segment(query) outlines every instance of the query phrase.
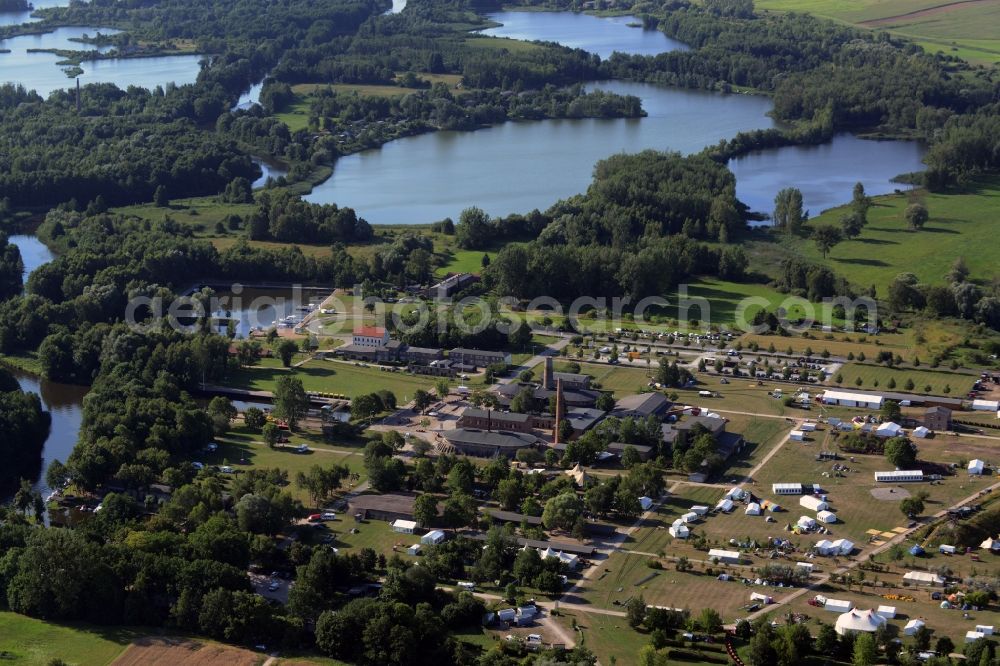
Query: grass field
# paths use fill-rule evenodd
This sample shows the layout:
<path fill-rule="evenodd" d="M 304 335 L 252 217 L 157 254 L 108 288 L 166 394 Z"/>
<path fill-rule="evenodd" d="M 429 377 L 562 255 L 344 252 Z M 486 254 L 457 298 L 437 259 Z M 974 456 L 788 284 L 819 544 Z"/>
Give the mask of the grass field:
<path fill-rule="evenodd" d="M 923 197 L 931 218 L 921 231 L 910 231 L 902 215 L 910 199 L 904 194 L 877 197 L 868 214 L 868 225 L 857 239 L 842 242 L 833 248 L 825 263 L 811 240 L 802 238 L 784 238 L 772 243 L 754 241 L 749 253 L 756 269 L 772 274 L 783 258 L 794 256 L 826 264 L 858 286 L 865 288 L 875 285 L 880 298 L 886 297 L 889 283 L 900 272 L 912 272 L 923 282 L 941 284 L 956 257 L 963 256 L 975 280 L 990 280 L 996 271 L 996 258 L 992 243 L 982 242 L 996 234 L 996 211 L 1000 205 L 1000 176 L 980 180 L 966 191 L 952 194 L 928 193 Z M 838 224 L 846 209 L 837 207 L 820 215 L 812 222 Z"/>
<path fill-rule="evenodd" d="M 294 480 L 297 473 L 306 471 L 316 464 L 327 468 L 334 464 L 346 465 L 354 473 L 359 474 L 358 484 L 365 481 L 366 473 L 360 446 L 339 446 L 325 440 L 317 434 L 311 436 L 298 433 L 290 435 L 288 446 L 271 449 L 261 440 L 259 433 L 252 433 L 240 424 L 236 426 L 227 434 L 217 438 L 220 447 L 216 452 L 203 455 L 200 461 L 206 464 L 231 465 L 238 470 L 279 468 L 288 472 L 289 483 L 284 489 L 307 506 L 311 506 L 308 493 L 296 486 Z M 313 449 L 309 454 L 295 453 L 294 448 L 301 444 L 307 444 Z M 348 491 L 356 483 L 345 482 L 343 489 Z"/>
<path fill-rule="evenodd" d="M 74 666 L 92 666 L 108 664 L 124 651 L 130 642 L 142 634 L 136 630 L 116 627 L 102 627 L 79 624 L 66 625 L 51 623 L 0 610 L 0 660 L 5 664 L 14 664 L 26 666 L 45 666 L 50 660 L 59 658 Z"/>
<path fill-rule="evenodd" d="M 872 29 L 885 29 L 898 35 L 910 38 L 931 52 L 939 51 L 960 57 L 971 62 L 986 64 L 1000 62 L 1000 7 L 995 3 L 982 1 L 976 2 L 925 0 L 761 0 L 755 4 L 760 9 L 805 12 Z"/>
<path fill-rule="evenodd" d="M 409 375 L 403 372 L 394 373 L 382 371 L 372 367 L 359 367 L 350 363 L 312 359 L 299 368 L 289 369 L 282 367 L 279 359 L 263 359 L 258 366 L 239 370 L 231 374 L 224 383 L 228 386 L 245 389 L 272 391 L 279 376 L 291 375 L 301 379 L 306 390 L 346 395 L 352 397 L 384 389 L 392 390 L 401 405 L 409 401 L 417 389 L 432 390 L 437 378 L 429 376 Z"/>
<path fill-rule="evenodd" d="M 853 363 L 849 363 L 844 365 L 838 373 L 844 379 L 840 386 L 847 388 L 894 390 L 901 393 L 910 390 L 919 393 L 927 393 L 963 397 L 971 388 L 975 379 L 974 375 L 952 373 L 945 369 L 936 370 L 912 369 L 894 369 L 882 366 Z M 912 381 L 915 386 L 911 389 L 906 389 L 907 381 Z M 891 389 L 889 385 L 891 380 L 895 380 L 895 388 Z M 862 385 L 856 384 L 860 377 Z"/>

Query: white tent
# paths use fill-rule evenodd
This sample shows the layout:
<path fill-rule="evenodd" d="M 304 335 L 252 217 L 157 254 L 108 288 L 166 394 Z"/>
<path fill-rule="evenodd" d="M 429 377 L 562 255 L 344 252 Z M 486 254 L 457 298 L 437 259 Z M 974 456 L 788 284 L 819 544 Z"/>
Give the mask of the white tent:
<path fill-rule="evenodd" d="M 724 496 L 725 499 L 730 499 L 737 500 L 742 499 L 745 492 L 742 488 L 738 487 L 732 487 Z"/>
<path fill-rule="evenodd" d="M 903 631 L 904 635 L 910 636 L 914 635 L 919 628 L 925 626 L 925 622 L 920 619 L 912 619 L 905 624 Z"/>
<path fill-rule="evenodd" d="M 984 461 L 979 459 L 973 459 L 968 463 L 967 470 L 970 475 L 979 475 L 983 474 L 984 469 L 985 465 Z"/>
<path fill-rule="evenodd" d="M 800 497 L 799 502 L 801 506 L 814 511 L 825 511 L 829 509 L 829 504 L 825 501 L 813 495 L 804 495 Z"/>
<path fill-rule="evenodd" d="M 921 585 L 942 585 L 946 582 L 943 577 L 936 573 L 920 571 L 911 571 L 903 575 L 904 580 L 912 584 Z"/>
<path fill-rule="evenodd" d="M 912 434 L 918 438 L 926 438 L 933 432 L 925 426 L 919 426 L 913 430 Z"/>
<path fill-rule="evenodd" d="M 817 514 L 817 520 L 824 523 L 832 524 L 837 522 L 837 518 L 836 514 L 830 511 L 819 511 Z"/>
<path fill-rule="evenodd" d="M 816 521 L 814 518 L 807 516 L 802 516 L 798 519 L 797 524 L 800 528 L 809 530 L 810 529 L 814 529 L 816 526 Z"/>
<path fill-rule="evenodd" d="M 651 498 L 644 496 L 637 498 L 643 511 L 649 511 L 652 506 L 654 502 Z"/>
<path fill-rule="evenodd" d="M 877 608 L 876 612 L 883 617 L 887 619 L 893 619 L 896 614 L 896 607 L 892 606 L 885 605 L 881 605 Z"/>
<path fill-rule="evenodd" d="M 835 630 L 840 635 L 863 632 L 874 633 L 882 626 L 887 623 L 886 618 L 880 615 L 874 610 L 866 610 L 862 611 L 856 609 L 842 614 L 836 621 Z"/>
<path fill-rule="evenodd" d="M 727 513 L 733 510 L 734 504 L 732 500 L 728 498 L 723 498 L 716 504 L 715 509 L 722 512 Z"/>
<path fill-rule="evenodd" d="M 697 521 L 699 518 L 698 514 L 694 512 L 688 512 L 681 516 L 681 520 L 686 523 L 691 523 Z"/>
<path fill-rule="evenodd" d="M 814 432 L 817 428 L 817 424 L 813 422 L 805 422 L 800 425 L 800 430 L 804 432 Z"/>
<path fill-rule="evenodd" d="M 392 529 L 396 532 L 409 534 L 413 534 L 417 527 L 417 522 L 409 520 L 398 519 L 392 523 Z"/>
<path fill-rule="evenodd" d="M 761 513 L 761 508 L 759 503 L 751 502 L 746 506 L 745 511 L 745 515 L 752 516 L 759 516 Z"/>
<path fill-rule="evenodd" d="M 804 431 L 800 430 L 792 430 L 789 434 L 789 438 L 794 441 L 803 441 L 805 437 Z"/>
<path fill-rule="evenodd" d="M 972 402 L 972 409 L 978 411 L 993 411 L 995 412 L 1000 411 L 1000 401 L 995 401 L 979 399 L 974 399 Z"/>
<path fill-rule="evenodd" d="M 702 505 L 695 505 L 690 507 L 691 511 L 701 516 L 707 515 L 710 510 L 708 506 Z"/>
<path fill-rule="evenodd" d="M 827 598 L 823 603 L 823 610 L 841 613 L 845 613 L 851 611 L 854 606 L 853 602 L 848 600 L 840 600 Z"/>
<path fill-rule="evenodd" d="M 837 554 L 838 550 L 830 540 L 822 539 L 815 544 L 815 548 L 818 554 L 826 556 L 830 555 Z"/>
<path fill-rule="evenodd" d="M 849 555 L 854 549 L 854 543 L 851 541 L 843 538 L 835 540 L 831 544 L 835 551 L 842 555 Z"/>
<path fill-rule="evenodd" d="M 796 568 L 804 571 L 811 574 L 814 568 L 814 564 L 809 562 L 796 562 Z"/>
<path fill-rule="evenodd" d="M 674 521 L 674 522 L 668 530 L 671 536 L 675 538 L 688 538 L 690 535 L 690 529 L 679 519 Z"/>
<path fill-rule="evenodd" d="M 420 554 L 421 548 L 421 544 L 413 544 L 407 548 L 407 554 L 415 556 Z"/>
<path fill-rule="evenodd" d="M 988 549 L 992 551 L 996 551 L 1000 550 L 1000 540 L 992 538 L 988 538 L 980 544 L 981 549 L 982 548 Z"/>
<path fill-rule="evenodd" d="M 879 437 L 894 437 L 902 434 L 903 430 L 901 426 L 893 422 L 887 422 L 879 425 L 875 431 L 875 435 Z"/>
<path fill-rule="evenodd" d="M 986 636 L 982 632 L 970 630 L 966 632 L 965 641 L 967 643 L 972 643 L 976 641 L 985 637 Z"/>
<path fill-rule="evenodd" d="M 981 625 L 977 624 L 975 627 L 975 630 L 986 635 L 994 635 L 994 625 Z"/>
<path fill-rule="evenodd" d="M 445 540 L 446 536 L 444 532 L 440 530 L 434 530 L 421 537 L 421 543 L 427 545 L 436 545 L 441 543 Z"/>

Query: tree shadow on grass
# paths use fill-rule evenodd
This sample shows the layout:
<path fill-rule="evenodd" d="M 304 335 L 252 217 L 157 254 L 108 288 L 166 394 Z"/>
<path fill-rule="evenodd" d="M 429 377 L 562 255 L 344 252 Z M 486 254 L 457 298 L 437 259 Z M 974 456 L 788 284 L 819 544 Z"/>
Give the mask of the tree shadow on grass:
<path fill-rule="evenodd" d="M 856 265 L 875 266 L 888 266 L 888 264 L 882 260 L 859 258 L 835 258 L 834 260 L 839 263 Z"/>

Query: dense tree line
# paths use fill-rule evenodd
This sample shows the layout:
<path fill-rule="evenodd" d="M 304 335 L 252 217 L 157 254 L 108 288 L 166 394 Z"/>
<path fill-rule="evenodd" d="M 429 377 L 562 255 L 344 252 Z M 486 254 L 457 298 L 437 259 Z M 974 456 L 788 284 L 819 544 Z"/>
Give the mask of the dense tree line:
<path fill-rule="evenodd" d="M 365 242 L 372 238 L 373 233 L 369 224 L 358 217 L 353 209 L 329 205 L 310 204 L 284 191 L 275 193 L 263 192 L 257 199 L 257 209 L 247 220 L 249 236 L 252 240 L 275 240 L 287 242 L 321 243 L 344 242 Z"/>

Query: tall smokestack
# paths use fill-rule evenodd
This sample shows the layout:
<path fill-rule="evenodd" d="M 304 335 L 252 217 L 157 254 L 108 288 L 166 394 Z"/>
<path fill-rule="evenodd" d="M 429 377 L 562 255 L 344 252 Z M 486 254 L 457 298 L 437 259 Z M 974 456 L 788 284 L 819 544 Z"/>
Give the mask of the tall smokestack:
<path fill-rule="evenodd" d="M 560 427 L 561 423 L 565 418 L 565 409 L 562 385 L 562 380 L 558 379 L 556 382 L 556 403 L 555 416 L 554 439 L 554 444 L 560 444 Z"/>
<path fill-rule="evenodd" d="M 543 388 L 549 390 L 553 390 L 553 359 L 551 356 L 547 356 L 545 360 L 543 375 Z"/>

